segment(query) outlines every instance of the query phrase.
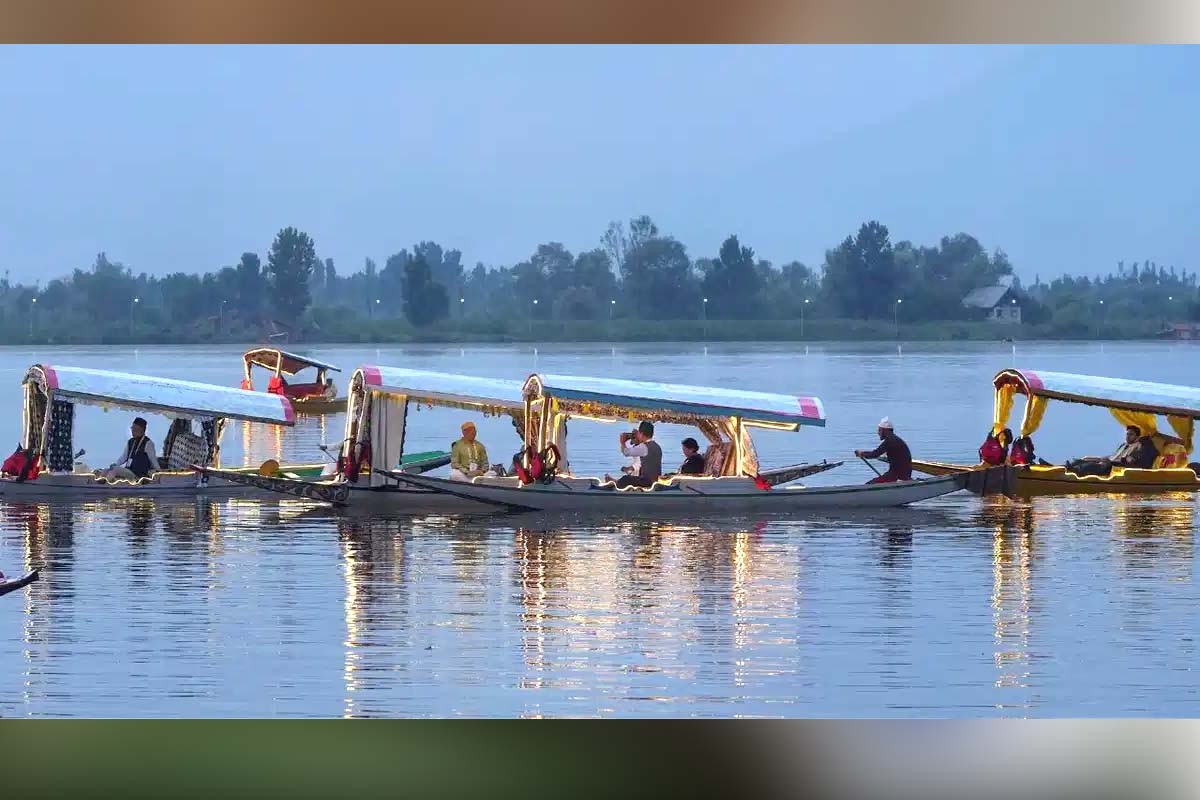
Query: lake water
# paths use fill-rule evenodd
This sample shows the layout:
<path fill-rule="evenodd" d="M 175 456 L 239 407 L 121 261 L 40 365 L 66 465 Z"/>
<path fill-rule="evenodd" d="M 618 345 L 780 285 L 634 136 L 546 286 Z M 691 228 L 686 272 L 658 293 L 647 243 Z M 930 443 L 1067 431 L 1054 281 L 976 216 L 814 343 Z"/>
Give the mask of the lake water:
<path fill-rule="evenodd" d="M 1195 497 L 983 499 L 964 494 L 885 513 L 838 518 L 722 518 L 664 522 L 506 517 L 353 518 L 297 501 L 148 501 L 66 504 L 0 502 L 0 567 L 9 575 L 40 566 L 42 581 L 0 599 L 0 716 L 954 716 L 1198 716 L 1199 712 Z M 991 419 L 991 374 L 1015 366 L 1194 384 L 1197 351 L 1186 343 L 948 344 L 922 345 L 643 345 L 314 347 L 307 352 L 348 368 L 363 362 L 514 378 L 536 371 L 625 377 L 820 395 L 830 424 L 796 434 L 765 432 L 756 439 L 764 465 L 836 457 L 875 443 L 874 424 L 886 413 L 919 458 L 970 460 Z M 0 349 L 0 409 L 13 445 L 20 437 L 20 379 L 30 363 L 93 366 L 234 385 L 242 378 L 237 347 Z M 222 452 L 226 463 L 321 459 L 317 444 L 341 439 L 342 417 L 304 418 L 293 431 L 230 423 Z M 1037 438 L 1039 454 L 1058 463 L 1072 455 L 1110 453 L 1122 438 L 1122 428 L 1103 410 L 1052 404 Z M 519 445 L 508 422 L 435 409 L 410 418 L 408 449 L 445 448 L 465 418 L 475 419 L 494 461 L 505 461 Z M 113 461 L 127 435 L 128 413 L 87 408 L 77 415 L 76 440 L 94 466 Z M 580 422 L 571 427 L 574 471 L 616 471 L 618 427 Z M 811 483 L 864 482 L 872 473 L 853 457 Z M 684 430 L 665 428 L 656 436 L 674 464 Z M 151 437 L 161 443 L 164 421 L 151 417 Z"/>

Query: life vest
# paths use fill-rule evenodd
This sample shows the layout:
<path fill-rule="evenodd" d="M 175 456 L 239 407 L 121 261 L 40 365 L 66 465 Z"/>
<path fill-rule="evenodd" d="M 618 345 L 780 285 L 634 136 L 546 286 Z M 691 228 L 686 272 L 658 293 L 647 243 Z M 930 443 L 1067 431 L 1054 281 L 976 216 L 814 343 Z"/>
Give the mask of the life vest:
<path fill-rule="evenodd" d="M 1026 439 L 1020 439 L 1013 445 L 1009 460 L 1012 465 L 1029 465 L 1032 460 L 1032 455 L 1029 449 L 1030 444 L 1026 443 Z"/>
<path fill-rule="evenodd" d="M 370 466 L 372 452 L 370 442 L 365 441 L 352 445 L 350 458 L 339 454 L 337 461 L 337 472 L 341 474 L 352 483 L 357 483 L 364 465 Z"/>
<path fill-rule="evenodd" d="M 979 449 L 979 457 L 981 462 L 993 465 L 1000 465 L 1004 463 L 1006 455 L 1005 450 L 1000 444 L 995 436 L 989 436 Z"/>
<path fill-rule="evenodd" d="M 129 455 L 129 470 L 139 477 L 145 477 L 154 471 L 154 466 L 145 451 L 146 444 L 149 440 L 145 435 L 137 439 L 130 438 L 127 443 L 127 451 Z"/>
<path fill-rule="evenodd" d="M 253 391 L 254 388 L 251 380 L 247 378 L 242 380 L 240 387 L 240 389 Z"/>
<path fill-rule="evenodd" d="M 757 488 L 766 491 L 771 490 L 771 484 L 764 478 L 760 475 L 756 474 L 753 479 Z"/>
<path fill-rule="evenodd" d="M 267 388 L 267 393 L 278 394 L 284 394 L 287 387 L 287 384 L 281 376 L 272 376 L 269 381 Z"/>
<path fill-rule="evenodd" d="M 541 452 L 534 451 L 532 447 L 525 448 L 513 455 L 513 466 L 514 472 L 522 484 L 526 485 L 536 481 L 546 484 L 553 482 L 561 459 L 560 453 L 556 445 L 550 444 Z M 530 464 L 526 467 L 524 462 L 527 455 Z"/>
<path fill-rule="evenodd" d="M 0 472 L 5 475 L 10 475 L 16 478 L 18 482 L 36 479 L 40 473 L 40 459 L 33 456 L 31 451 L 18 446 L 16 450 L 5 460 L 0 468 Z"/>

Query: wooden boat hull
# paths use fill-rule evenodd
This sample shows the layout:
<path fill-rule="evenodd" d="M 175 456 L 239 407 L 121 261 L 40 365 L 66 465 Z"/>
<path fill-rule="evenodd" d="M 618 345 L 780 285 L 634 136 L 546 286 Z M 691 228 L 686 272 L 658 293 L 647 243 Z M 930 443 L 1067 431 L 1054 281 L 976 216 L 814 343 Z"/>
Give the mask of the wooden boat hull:
<path fill-rule="evenodd" d="M 559 513 L 613 514 L 625 517 L 679 515 L 702 513 L 744 513 L 783 514 L 813 511 L 847 511 L 892 508 L 934 498 L 967 488 L 970 477 L 964 473 L 929 479 L 884 484 L 823 487 L 798 487 L 760 490 L 750 480 L 708 481 L 706 487 L 685 479 L 657 491 L 602 489 L 591 479 L 558 479 L 552 485 L 533 484 L 522 486 L 485 481 L 466 483 L 409 474 L 396 477 L 413 487 L 452 495 L 466 501 L 491 505 L 497 509 Z"/>
<path fill-rule="evenodd" d="M 292 407 L 298 415 L 318 415 L 334 413 L 343 413 L 346 409 L 347 399 L 343 397 L 337 397 L 330 399 L 319 399 L 303 400 L 291 399 Z"/>
<path fill-rule="evenodd" d="M 1200 480 L 1191 469 L 1115 469 L 1110 476 L 1078 475 L 1067 472 L 1063 466 L 1036 466 L 1013 468 L 1015 495 L 1022 497 L 1082 494 L 1163 494 L 1200 491 Z M 913 469 L 931 476 L 940 476 L 983 472 L 980 465 L 964 465 L 941 462 L 913 460 Z"/>
<path fill-rule="evenodd" d="M 0 596 L 10 593 L 26 586 L 39 579 L 39 572 L 35 569 L 25 575 L 0 581 Z"/>

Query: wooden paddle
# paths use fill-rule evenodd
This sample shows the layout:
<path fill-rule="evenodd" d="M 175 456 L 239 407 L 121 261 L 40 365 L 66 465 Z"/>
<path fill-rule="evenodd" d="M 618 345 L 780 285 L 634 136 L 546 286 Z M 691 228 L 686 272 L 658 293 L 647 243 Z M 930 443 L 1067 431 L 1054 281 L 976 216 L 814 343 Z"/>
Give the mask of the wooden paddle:
<path fill-rule="evenodd" d="M 866 457 L 860 456 L 860 458 L 877 476 L 882 477 L 882 475 Z"/>

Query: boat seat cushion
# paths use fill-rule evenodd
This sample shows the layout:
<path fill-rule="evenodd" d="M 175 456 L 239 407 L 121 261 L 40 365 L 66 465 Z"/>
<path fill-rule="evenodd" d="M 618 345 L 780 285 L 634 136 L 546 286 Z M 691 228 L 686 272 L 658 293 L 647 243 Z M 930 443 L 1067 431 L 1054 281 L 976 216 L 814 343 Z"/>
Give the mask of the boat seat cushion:
<path fill-rule="evenodd" d="M 709 477 L 720 477 L 731 444 L 727 442 L 713 443 L 707 448 L 704 459 L 704 470 L 702 474 Z"/>
<path fill-rule="evenodd" d="M 167 468 L 172 471 L 187 470 L 194 464 L 203 464 L 207 461 L 208 445 L 204 438 L 198 435 L 188 432 L 182 432 L 176 434 L 172 443 L 171 450 L 167 458 Z"/>
<path fill-rule="evenodd" d="M 1187 450 L 1181 445 L 1172 443 L 1164 446 L 1160 454 L 1156 459 L 1153 466 L 1154 469 L 1173 468 L 1182 468 L 1187 466 Z"/>

